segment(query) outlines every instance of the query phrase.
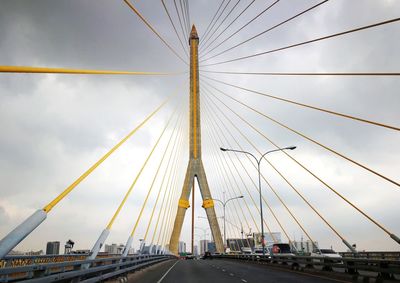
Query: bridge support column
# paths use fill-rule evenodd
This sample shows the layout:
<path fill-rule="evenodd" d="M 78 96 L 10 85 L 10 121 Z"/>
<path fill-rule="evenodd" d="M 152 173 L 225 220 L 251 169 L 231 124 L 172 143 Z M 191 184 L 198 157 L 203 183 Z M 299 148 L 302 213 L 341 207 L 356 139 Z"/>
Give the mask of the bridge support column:
<path fill-rule="evenodd" d="M 98 239 L 92 249 L 90 255 L 86 258 L 89 260 L 95 259 L 96 258 L 98 253 L 102 247 L 110 232 L 110 230 L 108 229 L 104 229 L 100 235 Z M 90 266 L 90 264 L 83 264 L 82 267 L 82 269 L 88 269 Z"/>
<path fill-rule="evenodd" d="M 0 241 L 0 259 L 4 258 L 12 249 L 16 246 L 27 236 L 47 218 L 47 213 L 42 209 L 40 209 L 35 212 Z"/>
<path fill-rule="evenodd" d="M 122 256 L 125 257 L 127 256 L 130 249 L 133 241 L 133 237 L 131 236 L 130 235 L 125 246 Z"/>
<path fill-rule="evenodd" d="M 178 204 L 178 208 L 169 245 L 169 250 L 174 254 L 178 254 L 178 249 L 179 239 L 186 211 L 189 206 L 189 199 L 190 193 L 196 193 L 192 190 L 194 181 L 196 177 L 203 200 L 203 208 L 205 209 L 215 243 L 217 252 L 224 253 L 224 246 L 220 230 L 214 208 L 214 203 L 210 191 L 201 157 L 201 134 L 200 111 L 200 103 L 198 57 L 198 48 L 199 38 L 193 25 L 189 40 L 190 46 L 190 134 L 189 163 L 187 169 L 180 199 Z"/>

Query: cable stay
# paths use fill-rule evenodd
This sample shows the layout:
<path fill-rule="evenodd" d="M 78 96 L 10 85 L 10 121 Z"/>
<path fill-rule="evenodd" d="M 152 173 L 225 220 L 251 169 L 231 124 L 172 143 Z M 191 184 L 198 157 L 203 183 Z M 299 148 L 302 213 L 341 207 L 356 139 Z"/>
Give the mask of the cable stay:
<path fill-rule="evenodd" d="M 182 130 L 182 122 L 180 125 L 180 131 L 175 136 L 174 142 L 170 152 L 169 158 L 166 166 L 164 172 L 157 196 L 151 214 L 146 230 L 144 237 L 143 238 L 145 242 L 147 239 L 150 228 L 159 199 L 163 188 L 164 188 L 164 183 L 169 170 L 171 169 L 170 164 L 174 156 L 176 158 L 177 147 L 179 149 L 182 144 L 183 139 Z M 164 191 L 162 203 L 160 207 L 160 210 L 162 206 L 163 208 L 165 197 L 167 190 L 165 189 Z M 152 234 L 154 235 L 155 232 Z M 153 241 L 150 242 L 153 243 Z M 157 229 L 154 230 L 156 231 Z"/>
<path fill-rule="evenodd" d="M 216 36 L 215 37 L 210 43 L 201 50 L 202 52 L 200 53 L 202 53 L 206 52 L 209 47 L 223 34 L 227 31 L 226 30 L 230 28 L 243 13 L 254 3 L 255 3 L 255 0 L 252 0 L 241 12 L 241 13 L 236 16 L 220 33 Z M 199 55 L 201 56 L 203 56 L 209 53 L 205 53 L 204 55 L 202 54 Z"/>
<path fill-rule="evenodd" d="M 238 5 L 240 2 L 240 0 L 237 0 L 237 1 L 231 9 L 219 24 L 209 36 L 206 40 L 204 40 L 203 44 L 205 44 L 211 39 L 212 39 L 213 36 L 225 21 L 231 14 Z"/>
<path fill-rule="evenodd" d="M 172 131 L 161 159 L 157 168 L 149 189 L 145 198 L 142 204 L 140 211 L 130 235 L 130 238 L 133 238 L 136 230 L 141 219 L 144 210 L 147 204 L 149 197 L 150 196 L 156 180 L 159 174 L 162 165 L 166 156 L 167 151 L 176 132 L 179 127 L 178 124 L 182 124 L 183 117 L 182 112 L 177 119 L 173 127 L 173 131 Z M 128 243 L 125 247 L 125 249 L 129 250 L 131 243 L 129 243 L 129 238 L 128 239 Z"/>
<path fill-rule="evenodd" d="M 168 190 L 169 185 L 170 183 L 171 177 L 174 173 L 176 170 L 177 163 L 175 163 L 175 166 L 171 166 L 168 175 L 167 181 L 165 187 L 163 198 L 158 215 L 151 242 L 152 244 L 155 243 L 159 244 L 160 242 L 161 228 L 160 226 L 160 230 L 157 229 L 158 227 L 161 216 L 163 213 L 163 219 L 162 224 L 166 222 L 164 221 L 165 217 L 167 204 L 170 202 L 171 197 L 171 193 L 172 189 Z M 178 147 L 175 152 L 173 160 L 177 160 L 179 149 Z M 154 240 L 156 236 L 156 231 L 158 231 L 158 237 L 156 243 Z M 178 189 L 174 188 L 175 192 Z M 181 133 L 181 138 L 183 138 L 183 136 Z M 183 139 L 182 139 L 180 143 L 181 145 Z M 163 176 L 163 183 L 164 181 L 165 180 Z"/>
<path fill-rule="evenodd" d="M 397 131 L 400 131 L 400 128 L 398 127 L 385 124 L 369 120 L 334 111 L 314 106 L 283 98 L 276 96 L 253 90 L 236 85 L 235 85 L 218 80 L 209 77 L 202 74 L 202 76 L 208 79 L 219 83 L 225 85 L 242 90 L 260 95 L 266 97 L 288 103 L 307 108 L 338 116 L 365 123 Z"/>
<path fill-rule="evenodd" d="M 242 75 L 267 76 L 400 76 L 400 72 L 241 72 L 223 71 L 201 70 L 199 71 L 202 72 L 219 74 Z"/>
<path fill-rule="evenodd" d="M 223 4 L 226 0 L 222 0 L 222 1 L 213 17 L 207 27 L 204 33 L 205 36 L 207 34 L 210 27 L 218 13 L 221 8 Z M 202 42 L 200 42 L 199 45 L 200 47 L 202 44 Z M 202 36 L 202 39 L 204 39 L 204 36 Z"/>
<path fill-rule="evenodd" d="M 236 175 L 232 172 L 230 167 L 225 165 L 227 162 L 225 155 L 223 155 L 218 151 L 217 150 L 219 158 L 221 166 L 222 167 L 224 172 L 223 176 L 231 176 L 231 178 L 226 178 L 228 181 L 229 186 L 228 187 L 232 188 L 234 194 L 243 195 L 242 190 L 241 192 L 240 187 L 237 182 L 235 176 Z M 241 200 L 244 202 L 248 212 L 250 215 L 253 221 L 254 226 L 256 227 L 259 225 L 257 225 L 253 214 L 251 211 L 246 199 L 244 198 Z M 212 141 L 214 145 L 214 148 L 219 148 L 215 137 L 213 137 L 209 132 Z M 267 222 L 263 219 L 264 224 L 272 235 L 272 232 Z M 242 206 L 238 205 L 241 210 L 243 215 L 245 215 L 243 211 Z M 237 188 L 239 192 L 238 193 L 234 191 L 234 188 Z M 274 236 L 272 236 L 274 241 L 275 242 L 277 241 L 276 240 Z M 231 179 L 233 180 L 234 184 L 232 184 Z M 258 211 L 258 206 L 255 206 L 257 209 Z M 235 197 L 232 194 L 231 197 Z M 229 170 L 229 175 L 228 173 Z"/>
<path fill-rule="evenodd" d="M 345 239 L 322 215 L 305 197 L 301 194 L 299 190 L 295 188 L 291 182 L 271 163 L 268 159 L 264 157 L 264 159 L 278 174 L 292 189 L 314 212 L 342 241 L 349 249 L 354 250 L 351 246 Z M 241 132 L 240 129 L 235 126 L 234 127 L 247 142 L 260 154 L 262 154 L 260 150 L 248 139 L 248 137 Z M 211 95 L 215 98 L 216 98 L 212 93 Z M 224 104 L 225 105 L 224 103 L 220 101 L 220 103 Z"/>
<path fill-rule="evenodd" d="M 173 52 L 181 61 L 187 65 L 189 64 L 174 50 L 174 49 L 152 26 L 150 24 L 140 13 L 133 5 L 129 0 L 123 0 L 129 7 L 143 22 L 163 43 L 167 46 L 169 50 Z"/>
<path fill-rule="evenodd" d="M 62 74 L 83 74 L 106 75 L 132 75 L 155 76 L 166 76 L 179 75 L 187 72 L 154 72 L 132 71 L 128 71 L 106 70 L 80 69 L 58 68 L 39 67 L 25 66 L 0 66 L 0 73 L 29 73 Z"/>
<path fill-rule="evenodd" d="M 205 34 L 202 38 L 203 38 L 199 46 L 203 46 L 202 45 L 209 35 L 210 33 L 213 29 L 215 25 L 221 17 L 232 0 L 228 0 L 228 1 L 217 18 L 208 31 L 209 32 Z"/>
<path fill-rule="evenodd" d="M 223 195 L 221 191 L 223 187 L 225 191 L 226 192 L 230 192 L 230 187 L 226 184 L 228 184 L 226 181 L 225 176 L 222 172 L 218 163 L 218 167 L 216 164 L 217 164 L 216 160 L 214 156 L 212 156 L 212 160 L 210 160 L 210 164 L 211 164 L 213 168 L 212 168 L 211 172 L 215 172 L 218 177 L 217 179 L 216 177 L 217 184 L 214 188 L 221 188 L 215 192 L 219 193 L 219 199 L 223 199 Z M 235 212 L 236 218 L 239 222 L 240 223 L 242 223 L 241 218 L 238 213 L 238 209 L 235 201 L 233 201 L 233 205 L 234 207 L 233 211 Z M 246 216 L 243 212 L 242 214 L 243 219 L 244 217 L 244 221 L 247 226 L 248 229 L 251 230 L 251 228 Z M 258 227 L 259 226 L 255 226 L 257 231 L 259 232 Z M 209 140 L 211 140 L 211 136 L 209 135 L 208 134 Z M 224 182 L 220 183 L 222 182 L 219 180 L 224 180 Z M 232 194 L 230 193 L 229 193 L 231 198 Z M 219 214 L 223 216 L 223 213 Z M 249 245 L 248 238 L 247 240 L 247 241 Z M 214 148 L 214 146 L 211 147 Z"/>
<path fill-rule="evenodd" d="M 185 14 L 183 5 L 182 0 L 179 0 L 179 4 L 182 17 L 182 21 L 183 23 L 186 36 L 187 38 L 190 32 L 190 30 L 188 28 L 187 18 Z"/>
<path fill-rule="evenodd" d="M 231 193 L 234 187 L 227 177 L 228 175 L 225 167 L 222 165 L 221 158 L 216 158 L 217 155 L 211 155 L 212 157 L 212 163 L 215 165 L 213 166 L 217 169 L 213 172 L 217 172 L 217 173 L 222 181 L 223 186 L 225 187 L 225 191 L 228 193 L 230 198 L 233 198 L 236 193 L 236 192 Z M 239 209 L 236 207 L 237 200 L 233 201 L 234 210 L 238 219 L 240 219 L 239 212 L 241 212 L 242 217 L 243 217 L 248 228 L 249 229 L 251 227 L 245 213 L 244 212 L 242 206 L 238 203 Z M 258 226 L 255 221 L 254 217 L 250 211 L 248 206 L 246 206 L 250 215 L 252 222 L 253 220 L 254 227 L 256 227 L 256 231 L 259 233 L 260 231 Z M 209 133 L 208 132 L 208 137 L 210 141 L 214 144 L 213 139 Z M 212 147 L 215 148 L 215 145 Z"/>
<path fill-rule="evenodd" d="M 231 138 L 242 151 L 243 149 L 241 146 L 230 132 L 225 130 L 221 128 L 222 121 L 219 117 L 214 107 L 209 106 L 207 95 L 206 97 L 206 103 L 208 111 L 211 116 L 216 116 L 212 119 L 219 122 L 215 123 L 211 123 L 212 126 L 216 126 L 219 128 L 217 129 L 214 128 L 214 132 L 220 133 L 224 139 L 224 142 L 220 141 L 222 145 L 223 144 L 227 144 L 231 149 L 232 146 L 228 139 L 224 133 L 224 132 L 228 132 Z M 270 205 L 262 195 L 263 203 L 266 205 L 273 216 L 275 220 L 284 233 L 290 244 L 292 241 L 287 232 L 277 217 L 274 211 Z M 253 185 L 254 189 L 258 192 L 258 187 L 236 152 L 234 152 L 236 159 L 239 163 Z M 228 155 L 232 164 L 236 170 L 236 171 L 247 191 L 252 200 L 253 204 L 257 207 L 254 200 L 238 170 L 230 155 Z M 252 160 L 247 156 L 246 156 L 250 162 Z M 312 239 L 309 240 L 313 243 Z M 308 234 L 306 231 L 306 235 Z"/>
<path fill-rule="evenodd" d="M 331 191 L 351 206 L 355 209 L 374 224 L 390 236 L 394 240 L 400 244 L 400 239 L 396 235 L 392 233 L 382 225 L 367 214 L 334 189 L 310 170 L 285 151 L 282 152 L 295 162 L 315 178 Z M 246 120 L 240 115 L 228 106 L 221 100 L 218 97 L 211 93 L 212 96 L 216 99 L 235 115 L 247 125 L 271 143 L 274 147 L 279 148 L 279 146 L 266 136 L 259 130 Z M 250 143 L 252 142 L 244 135 L 242 136 Z M 233 123 L 232 125 L 239 131 L 240 131 Z M 270 166 L 274 167 L 271 163 Z M 268 164 L 270 162 L 267 160 Z"/>
<path fill-rule="evenodd" d="M 203 58 L 205 56 L 220 46 L 242 30 L 247 26 L 254 21 L 259 17 L 266 12 L 280 1 L 281 0 L 277 0 L 268 6 L 262 11 L 254 17 L 244 25 L 234 32 L 228 36 L 221 42 L 210 50 L 208 51 L 204 54 L 202 54 Z M 201 62 L 212 58 L 214 57 L 212 57 L 202 60 L 199 61 Z"/>
<path fill-rule="evenodd" d="M 189 34 L 185 32 L 184 23 L 183 25 L 182 20 L 176 3 L 176 0 L 174 0 L 174 5 L 176 13 L 178 18 L 179 24 L 180 25 L 182 34 L 184 39 L 188 37 Z"/>
<path fill-rule="evenodd" d="M 312 238 L 304 227 L 296 217 L 294 214 L 288 207 L 283 200 L 272 186 L 267 180 L 261 172 L 261 174 L 262 178 L 283 206 L 300 228 L 306 235 L 311 242 L 314 242 Z M 231 120 L 228 120 L 228 119 L 223 112 L 219 109 L 218 108 L 218 112 L 220 112 L 237 131 L 244 137 L 244 134 L 238 129 L 236 125 L 233 124 Z M 242 149 L 241 145 L 238 142 L 231 132 L 226 126 L 227 125 L 223 124 L 226 132 L 228 132 L 238 146 Z M 246 155 L 248 161 L 252 164 L 255 169 L 257 169 L 257 168 L 250 158 Z M 250 143 L 258 152 L 260 152 L 251 142 L 247 137 L 246 141 Z"/>
<path fill-rule="evenodd" d="M 231 173 L 232 176 L 239 176 L 240 179 L 242 183 L 242 185 L 246 190 L 247 194 L 249 195 L 254 207 L 256 208 L 258 213 L 260 213 L 260 210 L 248 188 L 241 175 L 235 164 L 230 156 L 228 156 L 231 164 L 232 164 L 235 169 L 236 173 L 236 175 Z M 222 140 L 217 133 L 221 133 L 225 140 L 226 141 L 226 138 L 222 130 L 216 122 L 215 124 L 215 118 L 214 120 L 213 118 L 214 122 L 208 124 L 212 125 L 212 130 L 214 138 L 214 145 L 218 145 L 218 142 L 215 142 L 216 138 L 214 137 L 218 137 L 219 143 L 219 144 L 223 144 L 227 142 L 223 142 L 222 141 Z M 255 185 L 255 189 L 258 190 L 257 186 L 255 184 L 251 178 L 250 175 L 248 175 L 250 179 L 253 183 Z M 285 229 L 282 229 L 287 237 L 289 241 L 291 241 L 286 232 Z M 268 225 L 265 220 L 264 218 L 263 221 L 269 231 Z M 276 222 L 277 221 L 278 225 L 280 225 L 279 219 L 275 218 Z M 277 239 L 273 236 L 272 236 L 273 240 L 277 243 Z M 215 125 L 219 127 L 219 132 L 215 127 Z M 265 199 L 263 197 L 264 203 L 266 203 Z M 226 167 L 230 168 L 230 165 Z M 273 235 L 271 231 L 270 230 L 271 236 L 272 234 Z M 269 207 L 268 203 L 267 206 Z M 272 214 L 274 215 L 273 211 Z M 218 148 L 218 146 L 215 147 Z"/>
<path fill-rule="evenodd" d="M 282 123 L 263 113 L 255 109 L 240 101 L 225 93 L 224 93 L 212 86 L 211 87 L 228 97 L 232 100 L 239 103 L 240 104 L 264 117 L 286 129 L 294 133 L 315 144 L 348 161 L 356 165 L 393 184 L 399 187 L 400 187 L 399 183 L 364 165 L 350 158 L 319 142 L 305 135 L 300 132 L 293 129 Z"/>
<path fill-rule="evenodd" d="M 161 0 L 161 2 L 166 13 L 172 26 L 175 33 L 179 41 L 182 48 L 185 53 L 187 58 L 189 59 L 189 56 L 188 49 L 187 45 L 185 45 L 184 45 L 182 40 L 180 36 L 179 35 L 174 23 L 168 10 L 164 2 L 164 0 Z M 186 46 L 186 48 L 184 47 Z"/>
<path fill-rule="evenodd" d="M 211 66 L 234 62 L 242 60 L 256 57 L 273 53 L 289 49 L 300 46 L 306 45 L 312 43 L 317 42 L 336 37 L 338 37 L 349 34 L 380 26 L 393 23 L 400 21 L 400 17 L 388 20 L 356 28 L 333 34 L 309 40 L 294 44 L 289 45 L 282 47 L 261 52 L 253 54 L 232 59 L 218 62 L 210 64 L 201 65 L 204 66 Z M 212 58 L 211 58 L 204 59 L 203 62 Z"/>

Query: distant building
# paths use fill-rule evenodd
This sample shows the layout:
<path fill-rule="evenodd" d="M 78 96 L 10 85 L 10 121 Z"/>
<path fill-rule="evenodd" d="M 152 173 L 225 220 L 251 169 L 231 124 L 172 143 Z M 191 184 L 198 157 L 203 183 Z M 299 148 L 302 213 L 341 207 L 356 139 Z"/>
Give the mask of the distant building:
<path fill-rule="evenodd" d="M 243 238 L 245 239 L 239 238 L 228 238 L 227 241 L 227 247 L 230 248 L 231 251 L 242 251 L 243 246 L 244 247 L 254 249 L 254 239 L 252 238 Z"/>
<path fill-rule="evenodd" d="M 43 250 L 38 250 L 40 251 L 30 251 L 25 253 L 25 255 L 35 256 L 39 255 L 43 255 L 43 253 L 44 255 Z"/>
<path fill-rule="evenodd" d="M 118 245 L 117 249 L 117 253 L 120 254 L 122 254 L 124 250 L 125 246 L 123 244 L 119 244 L 121 245 Z"/>
<path fill-rule="evenodd" d="M 204 254 L 207 250 L 208 252 L 208 246 L 209 240 L 200 240 L 200 254 Z"/>
<path fill-rule="evenodd" d="M 216 251 L 216 247 L 215 242 L 209 242 L 207 245 L 207 251 L 209 251 L 211 253 L 215 253 Z"/>
<path fill-rule="evenodd" d="M 114 244 L 108 245 L 106 243 L 105 248 L 105 252 L 109 254 L 118 254 L 118 245 L 113 243 Z"/>
<path fill-rule="evenodd" d="M 180 241 L 179 244 L 178 249 L 178 253 L 186 253 L 186 243 L 182 241 Z"/>
<path fill-rule="evenodd" d="M 194 256 L 198 256 L 199 255 L 198 250 L 198 246 L 196 245 L 194 245 L 193 250 L 193 254 Z"/>
<path fill-rule="evenodd" d="M 88 249 L 83 249 L 81 250 L 75 250 L 70 253 L 72 254 L 89 254 L 91 251 Z"/>
<path fill-rule="evenodd" d="M 296 248 L 297 252 L 304 253 L 309 253 L 313 252 L 317 247 L 318 249 L 318 243 L 319 242 L 315 241 L 313 246 L 313 244 L 314 243 L 309 240 L 305 240 L 307 241 L 301 240 L 303 241 L 293 241 L 292 243 L 295 248 Z"/>
<path fill-rule="evenodd" d="M 60 243 L 59 241 L 55 241 L 53 242 L 48 242 L 46 248 L 46 255 L 51 255 L 53 254 L 58 255 L 59 253 L 60 247 Z"/>
<path fill-rule="evenodd" d="M 72 253 L 72 250 L 75 243 L 70 238 L 66 243 L 64 247 L 64 254 L 68 254 Z"/>

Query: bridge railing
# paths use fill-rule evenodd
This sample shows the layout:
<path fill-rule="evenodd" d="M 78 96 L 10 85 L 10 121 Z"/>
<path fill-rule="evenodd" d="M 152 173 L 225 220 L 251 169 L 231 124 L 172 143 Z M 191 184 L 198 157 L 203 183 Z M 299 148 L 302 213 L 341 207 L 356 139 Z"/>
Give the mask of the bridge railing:
<path fill-rule="evenodd" d="M 34 256 L 28 255 L 18 255 L 6 256 L 5 258 L 0 260 L 0 268 L 11 267 L 23 266 L 28 265 L 39 264 L 59 262 L 83 260 L 89 255 L 87 254 L 68 254 L 66 255 L 32 255 Z"/>
<path fill-rule="evenodd" d="M 361 276 L 371 278 L 400 279 L 400 260 L 386 259 L 376 259 L 353 257 L 332 258 L 322 257 L 300 256 L 280 256 L 276 255 L 272 256 L 252 255 L 216 255 L 215 258 L 219 258 L 239 260 L 252 261 L 264 263 L 285 265 L 294 270 L 327 271 L 331 272 L 346 273 L 356 277 Z"/>
<path fill-rule="evenodd" d="M 171 258 L 171 256 L 165 255 L 137 255 L 125 257 L 118 256 L 112 257 L 99 258 L 92 260 L 80 259 L 78 255 L 70 258 L 71 260 L 57 262 L 36 263 L 28 265 L 16 266 L 0 268 L 0 282 L 12 282 L 22 280 L 26 280 L 26 282 L 56 282 L 66 280 L 78 280 L 81 282 L 96 282 L 110 278 L 121 276 L 133 271 Z M 31 259 L 33 263 L 36 259 Z M 54 258 L 62 258 L 60 256 Z"/>

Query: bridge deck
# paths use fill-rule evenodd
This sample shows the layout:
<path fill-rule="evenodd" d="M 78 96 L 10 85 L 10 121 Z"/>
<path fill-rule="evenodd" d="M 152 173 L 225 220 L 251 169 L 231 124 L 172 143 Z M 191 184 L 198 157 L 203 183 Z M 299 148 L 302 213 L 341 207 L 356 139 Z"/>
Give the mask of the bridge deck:
<path fill-rule="evenodd" d="M 332 279 L 322 276 L 314 275 L 286 270 L 281 270 L 276 268 L 263 265 L 225 260 L 171 260 L 158 264 L 136 273 L 129 277 L 129 282 L 143 282 L 171 283 L 175 282 L 204 283 L 213 282 L 230 283 L 239 282 L 243 283 L 250 282 L 294 282 L 298 283 L 305 282 L 350 282 L 344 280 Z"/>

